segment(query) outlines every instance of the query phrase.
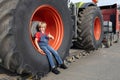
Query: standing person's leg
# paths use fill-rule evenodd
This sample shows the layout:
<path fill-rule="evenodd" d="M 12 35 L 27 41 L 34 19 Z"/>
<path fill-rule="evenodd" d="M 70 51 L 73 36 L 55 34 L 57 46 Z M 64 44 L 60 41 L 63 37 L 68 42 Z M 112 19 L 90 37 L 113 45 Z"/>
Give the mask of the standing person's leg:
<path fill-rule="evenodd" d="M 55 56 L 55 58 L 59 64 L 59 65 L 63 64 L 63 62 L 57 51 L 55 51 L 52 47 L 48 45 L 47 47 L 50 52 Z"/>

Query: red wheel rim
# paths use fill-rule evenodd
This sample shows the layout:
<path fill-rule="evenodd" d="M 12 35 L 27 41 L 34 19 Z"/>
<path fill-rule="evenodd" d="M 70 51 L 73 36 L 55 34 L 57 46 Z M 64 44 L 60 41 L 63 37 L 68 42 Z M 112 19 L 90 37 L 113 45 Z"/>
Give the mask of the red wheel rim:
<path fill-rule="evenodd" d="M 94 35 L 96 40 L 99 40 L 101 35 L 101 22 L 99 18 L 97 17 L 96 16 L 94 23 Z"/>
<path fill-rule="evenodd" d="M 58 50 L 60 46 L 62 43 L 62 42 L 64 35 L 63 23 L 60 15 L 57 11 L 56 9 L 49 5 L 41 5 L 43 6 L 39 6 L 33 13 L 30 21 L 30 26 L 33 20 L 34 21 L 43 21 L 47 23 L 46 33 L 48 34 L 49 33 L 53 35 L 54 36 L 54 40 L 49 40 L 49 45 L 51 46 L 56 50 Z M 32 37 L 31 35 L 31 40 L 33 44 L 33 45 L 36 49 L 34 42 L 34 39 L 33 41 Z M 31 27 L 30 28 L 31 30 Z"/>

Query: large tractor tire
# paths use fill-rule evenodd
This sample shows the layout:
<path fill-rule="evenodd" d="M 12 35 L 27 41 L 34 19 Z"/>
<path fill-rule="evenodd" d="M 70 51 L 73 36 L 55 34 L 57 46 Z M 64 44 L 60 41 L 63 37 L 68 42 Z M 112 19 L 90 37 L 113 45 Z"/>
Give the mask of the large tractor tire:
<path fill-rule="evenodd" d="M 75 46 L 77 46 L 79 48 L 90 51 L 91 50 L 93 50 L 98 49 L 98 48 L 102 42 L 103 38 L 103 23 L 102 16 L 100 10 L 97 6 L 93 6 L 89 7 L 85 9 L 84 9 L 81 11 L 79 11 L 78 18 L 78 35 L 77 42 L 75 42 Z"/>
<path fill-rule="evenodd" d="M 43 21 L 47 23 L 47 33 L 51 33 L 55 38 L 56 39 L 52 40 L 49 42 L 52 47 L 56 50 L 57 50 L 63 60 L 64 60 L 69 53 L 68 51 L 71 45 L 72 37 L 71 35 L 72 31 L 72 24 L 70 13 L 65 0 L 62 1 L 58 0 L 4 0 L 0 1 L 0 58 L 1 62 L 0 64 L 6 68 L 11 71 L 16 72 L 20 74 L 24 73 L 41 74 L 49 73 L 50 69 L 49 63 L 47 58 L 45 55 L 41 55 L 39 51 L 36 48 L 34 44 L 34 40 L 31 33 L 31 28 L 32 22 L 37 21 Z"/>

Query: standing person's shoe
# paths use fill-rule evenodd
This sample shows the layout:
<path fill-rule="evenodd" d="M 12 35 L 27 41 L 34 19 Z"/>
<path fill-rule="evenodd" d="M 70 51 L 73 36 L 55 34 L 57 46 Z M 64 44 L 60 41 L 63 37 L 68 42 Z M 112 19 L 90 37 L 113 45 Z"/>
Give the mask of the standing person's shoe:
<path fill-rule="evenodd" d="M 68 68 L 65 64 L 61 64 L 60 67 L 60 68 L 67 69 Z"/>
<path fill-rule="evenodd" d="M 57 68 L 53 68 L 52 71 L 52 72 L 56 74 L 60 74 L 60 72 Z"/>

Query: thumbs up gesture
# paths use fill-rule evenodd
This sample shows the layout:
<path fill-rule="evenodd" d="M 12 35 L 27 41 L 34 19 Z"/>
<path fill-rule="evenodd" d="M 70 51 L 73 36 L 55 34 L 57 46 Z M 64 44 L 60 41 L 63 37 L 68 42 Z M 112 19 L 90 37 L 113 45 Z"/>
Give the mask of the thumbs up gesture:
<path fill-rule="evenodd" d="M 54 39 L 54 38 L 49 32 L 48 36 L 50 39 Z"/>

